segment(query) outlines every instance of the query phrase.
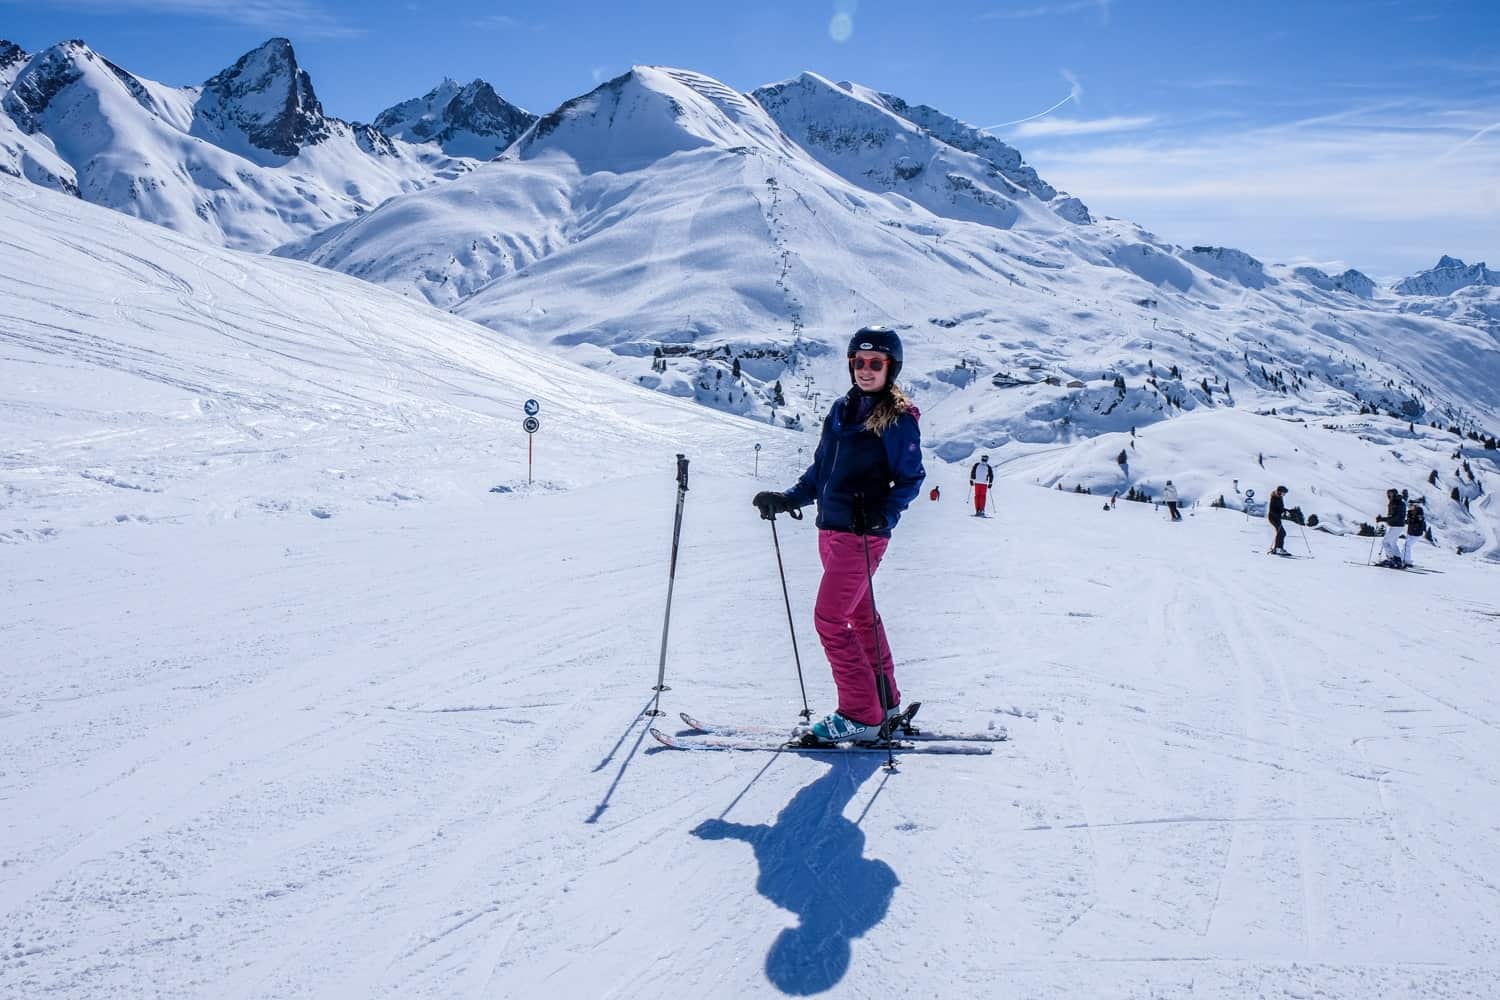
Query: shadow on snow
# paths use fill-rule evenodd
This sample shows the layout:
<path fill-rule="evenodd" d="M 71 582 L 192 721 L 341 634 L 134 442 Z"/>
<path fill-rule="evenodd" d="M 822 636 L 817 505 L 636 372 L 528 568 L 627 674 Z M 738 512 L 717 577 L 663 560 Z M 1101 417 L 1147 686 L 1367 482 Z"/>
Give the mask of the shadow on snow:
<path fill-rule="evenodd" d="M 863 857 L 865 836 L 858 824 L 842 815 L 858 787 L 884 763 L 877 755 L 853 754 L 832 762 L 829 772 L 800 791 L 771 824 L 747 825 L 716 819 L 701 823 L 692 833 L 705 840 L 740 839 L 752 847 L 761 871 L 755 888 L 767 899 L 798 916 L 799 923 L 780 932 L 766 957 L 766 975 L 785 994 L 806 996 L 826 991 L 842 980 L 850 965 L 851 943 L 884 919 L 899 880 L 886 862 Z"/>

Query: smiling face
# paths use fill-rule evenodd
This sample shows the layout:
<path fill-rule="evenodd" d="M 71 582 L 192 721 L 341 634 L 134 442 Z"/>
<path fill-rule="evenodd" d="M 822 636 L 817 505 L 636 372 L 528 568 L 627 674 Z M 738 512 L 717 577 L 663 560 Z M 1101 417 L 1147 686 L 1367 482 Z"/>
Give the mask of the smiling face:
<path fill-rule="evenodd" d="M 885 387 L 889 374 L 889 358 L 881 352 L 860 350 L 856 352 L 850 362 L 853 368 L 854 381 L 861 390 L 868 393 L 878 392 Z"/>

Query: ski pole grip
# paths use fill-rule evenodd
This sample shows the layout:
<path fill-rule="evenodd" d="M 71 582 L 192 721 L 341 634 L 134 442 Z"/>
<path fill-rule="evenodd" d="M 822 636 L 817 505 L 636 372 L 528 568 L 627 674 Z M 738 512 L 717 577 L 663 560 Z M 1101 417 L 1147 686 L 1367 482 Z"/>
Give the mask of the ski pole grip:
<path fill-rule="evenodd" d="M 685 491 L 688 490 L 688 475 L 689 459 L 683 454 L 680 453 L 676 455 L 677 467 L 677 481 L 679 490 Z"/>

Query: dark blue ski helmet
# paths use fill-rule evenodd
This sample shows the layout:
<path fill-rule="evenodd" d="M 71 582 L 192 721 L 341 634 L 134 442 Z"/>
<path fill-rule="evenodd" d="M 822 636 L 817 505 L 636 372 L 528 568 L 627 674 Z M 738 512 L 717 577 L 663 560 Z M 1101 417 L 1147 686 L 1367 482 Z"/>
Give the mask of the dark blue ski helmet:
<path fill-rule="evenodd" d="M 903 350 L 900 338 L 893 330 L 882 326 L 870 326 L 859 329 L 850 340 L 846 356 L 852 360 L 857 351 L 875 351 L 886 355 L 890 360 L 890 372 L 886 383 L 887 387 L 894 383 L 903 365 Z M 851 383 L 853 381 L 853 369 L 851 363 L 850 370 Z"/>

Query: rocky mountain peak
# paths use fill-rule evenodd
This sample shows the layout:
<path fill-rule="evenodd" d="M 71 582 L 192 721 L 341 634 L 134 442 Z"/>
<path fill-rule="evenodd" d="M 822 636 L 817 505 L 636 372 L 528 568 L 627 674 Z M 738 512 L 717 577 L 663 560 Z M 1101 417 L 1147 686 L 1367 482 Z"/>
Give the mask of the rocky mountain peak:
<path fill-rule="evenodd" d="M 83 75 L 75 60 L 80 52 L 87 53 L 87 49 L 81 41 L 75 40 L 53 46 L 34 57 L 16 77 L 10 89 L 4 97 L 3 108 L 23 131 L 33 134 L 40 129 L 39 119 L 58 94 Z"/>
<path fill-rule="evenodd" d="M 0 37 L 0 79 L 5 79 L 4 73 L 8 70 L 29 58 L 28 54 L 16 44 Z"/>
<path fill-rule="evenodd" d="M 1486 286 L 1500 286 L 1500 271 L 1489 270 L 1484 261 L 1469 266 L 1462 260 L 1445 254 L 1441 256 L 1436 266 L 1400 281 L 1392 288 L 1397 294 L 1412 295 L 1446 296 L 1459 289 L 1475 285 Z"/>
<path fill-rule="evenodd" d="M 422 97 L 403 102 L 383 111 L 373 123 L 388 135 L 408 141 L 436 143 L 450 155 L 492 158 L 507 147 L 536 120 L 536 116 L 504 100 L 489 83 L 478 78 L 463 86 L 450 79 L 446 79 Z"/>
<path fill-rule="evenodd" d="M 293 157 L 305 146 L 315 144 L 329 137 L 329 128 L 308 73 L 299 66 L 289 39 L 276 37 L 242 56 L 235 64 L 207 81 L 194 111 L 195 118 L 220 132 L 240 130 L 252 146 L 280 156 Z"/>

